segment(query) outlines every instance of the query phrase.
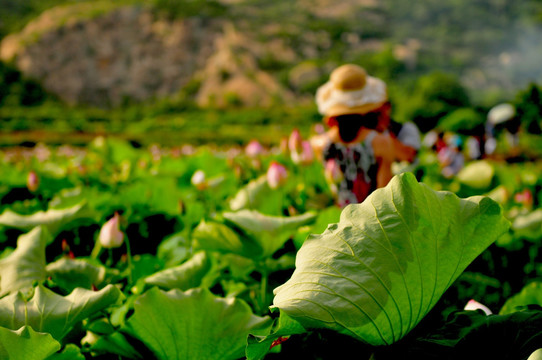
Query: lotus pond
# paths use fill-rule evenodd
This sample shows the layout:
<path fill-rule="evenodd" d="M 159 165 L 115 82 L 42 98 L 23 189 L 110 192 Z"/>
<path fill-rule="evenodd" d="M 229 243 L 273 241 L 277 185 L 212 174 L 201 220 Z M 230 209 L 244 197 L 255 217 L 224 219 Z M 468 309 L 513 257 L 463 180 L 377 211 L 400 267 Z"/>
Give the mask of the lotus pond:
<path fill-rule="evenodd" d="M 334 205 L 321 163 L 294 157 L 286 149 L 193 147 L 165 148 L 156 145 L 141 149 L 119 139 L 99 137 L 85 147 L 43 146 L 0 149 L 0 359 L 290 359 L 332 359 L 354 353 L 356 359 L 490 359 L 525 359 L 542 346 L 542 211 L 541 207 L 542 163 L 535 161 L 511 163 L 493 159 L 471 161 L 455 178 L 442 177 L 435 155 L 423 148 L 419 163 L 412 171 L 396 175 L 387 187 L 376 191 L 362 204 L 341 209 Z"/>

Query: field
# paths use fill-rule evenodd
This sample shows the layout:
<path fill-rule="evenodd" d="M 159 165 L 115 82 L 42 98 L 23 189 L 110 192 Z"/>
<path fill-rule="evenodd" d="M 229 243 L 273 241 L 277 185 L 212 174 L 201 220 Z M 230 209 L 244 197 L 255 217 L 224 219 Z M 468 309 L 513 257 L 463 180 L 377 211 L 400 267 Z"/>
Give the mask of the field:
<path fill-rule="evenodd" d="M 61 0 L 0 1 L 0 93 L 0 360 L 127 359 L 192 360 L 327 359 L 350 358 L 366 360 L 417 359 L 542 359 L 542 75 L 539 58 L 542 2 L 531 0 L 376 1 L 282 0 L 99 1 Z M 325 130 L 313 96 L 337 65 L 356 63 L 386 83 L 394 121 L 416 123 L 425 139 L 414 164 L 394 164 L 394 179 L 363 202 L 340 209 L 333 197 L 339 174 L 325 167 L 303 143 L 313 135 Z M 495 126 L 496 152 L 469 158 L 471 139 L 489 136 L 488 114 L 503 102 L 513 107 L 514 115 Z M 454 141 L 466 161 L 457 172 L 443 166 L 445 159 L 427 139 L 438 132 Z"/>
<path fill-rule="evenodd" d="M 0 265 L 0 358 L 21 359 L 107 358 L 134 359 L 213 359 L 334 358 L 338 351 L 354 351 L 362 358 L 390 359 L 402 354 L 425 359 L 495 357 L 505 359 L 525 358 L 542 346 L 540 334 L 540 240 L 542 235 L 540 201 L 542 164 L 538 161 L 508 162 L 498 157 L 472 161 L 456 177 L 444 178 L 432 149 L 422 148 L 419 165 L 410 172 L 395 177 L 389 186 L 372 194 L 363 204 L 343 212 L 334 203 L 321 163 L 309 159 L 294 162 L 287 145 L 271 148 L 257 145 L 218 147 L 134 147 L 128 142 L 112 137 L 97 137 L 85 147 L 61 146 L 10 147 L 0 151 L 0 242 L 2 250 Z M 463 311 L 472 298 L 494 313 L 488 317 L 483 311 Z M 287 177 L 269 180 L 268 169 L 280 165 Z"/>

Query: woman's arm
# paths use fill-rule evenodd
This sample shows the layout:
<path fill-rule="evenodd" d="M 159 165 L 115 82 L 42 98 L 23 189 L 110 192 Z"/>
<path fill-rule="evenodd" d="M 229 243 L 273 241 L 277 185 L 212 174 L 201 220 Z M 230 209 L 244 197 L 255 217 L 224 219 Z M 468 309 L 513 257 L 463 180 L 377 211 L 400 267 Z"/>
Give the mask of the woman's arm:
<path fill-rule="evenodd" d="M 386 134 L 378 134 L 373 140 L 372 144 L 374 153 L 378 163 L 377 179 L 377 188 L 380 188 L 386 186 L 393 176 L 391 166 L 396 156 L 396 152 L 394 142 L 390 135 Z"/>

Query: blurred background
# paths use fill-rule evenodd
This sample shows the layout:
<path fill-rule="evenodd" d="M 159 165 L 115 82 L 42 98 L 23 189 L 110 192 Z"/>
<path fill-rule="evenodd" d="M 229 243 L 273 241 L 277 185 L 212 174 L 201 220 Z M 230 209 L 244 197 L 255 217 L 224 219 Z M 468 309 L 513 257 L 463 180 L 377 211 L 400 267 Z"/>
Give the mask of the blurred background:
<path fill-rule="evenodd" d="M 394 119 L 400 122 L 414 121 L 424 133 L 434 128 L 448 116 L 447 127 L 474 126 L 485 121 L 488 109 L 501 102 L 510 102 L 517 106 L 524 126 L 532 132 L 540 132 L 542 68 L 540 62 L 542 43 L 542 2 L 535 0 L 420 0 L 412 3 L 401 0 L 274 0 L 151 0 L 87 1 L 53 0 L 0 0 L 0 146 L 42 142 L 50 144 L 86 144 L 97 135 L 112 134 L 142 145 L 158 142 L 167 146 L 190 143 L 244 144 L 253 138 L 271 146 L 296 127 L 308 136 L 310 127 L 321 121 L 313 101 L 316 88 L 327 80 L 331 69 L 346 62 L 356 63 L 387 82 L 394 107 Z"/>
<path fill-rule="evenodd" d="M 387 83 L 395 122 L 416 124 L 422 135 L 410 138 L 415 158 L 393 163 L 393 173 L 411 172 L 432 190 L 450 190 L 462 198 L 484 194 L 500 204 L 512 227 L 473 262 L 444 295 L 424 326 L 432 326 L 474 299 L 496 312 L 542 300 L 542 122 L 542 0 L 147 0 L 86 1 L 66 0 L 0 0 L 0 250 L 1 296 L 40 281 L 59 294 L 67 294 L 78 286 L 91 290 L 113 284 L 127 295 L 114 324 L 101 332 L 99 323 L 114 317 L 100 310 L 62 342 L 89 358 L 98 353 L 106 360 L 129 343 L 118 329 L 131 317 L 135 299 L 147 289 L 156 273 L 183 266 L 170 283 L 159 283 L 163 289 L 205 287 L 220 297 L 236 297 L 247 302 L 256 315 L 268 315 L 275 287 L 284 284 L 294 271 L 297 251 L 310 234 L 322 233 L 330 224 L 339 222 L 341 211 L 335 200 L 343 169 L 320 161 L 311 148 L 312 135 L 326 131 L 313 99 L 316 91 L 339 64 L 356 63 Z M 335 349 L 345 343 L 318 335 L 301 339 L 296 358 L 309 358 L 308 353 L 330 352 L 329 358 L 336 359 Z M 26 252 L 18 242 L 36 226 L 46 226 L 51 235 Z M 488 345 L 484 347 L 476 328 L 476 349 L 498 351 L 510 344 L 503 340 L 495 347 L 495 332 L 486 330 Z M 133 353 L 121 358 L 152 357 L 140 338 Z M 69 258 L 83 264 L 80 272 L 64 265 Z M 460 347 L 469 350 L 459 316 Z M 96 329 L 103 343 L 86 343 Z M 540 325 L 522 326 L 526 334 Z M 432 348 L 443 332 L 427 342 Z M 113 232 L 114 238 L 101 235 L 103 229 Z M 201 250 L 210 257 L 204 261 L 197 253 Z M 509 325 L 496 324 L 509 333 Z M 121 346 L 107 341 L 124 341 Z"/>

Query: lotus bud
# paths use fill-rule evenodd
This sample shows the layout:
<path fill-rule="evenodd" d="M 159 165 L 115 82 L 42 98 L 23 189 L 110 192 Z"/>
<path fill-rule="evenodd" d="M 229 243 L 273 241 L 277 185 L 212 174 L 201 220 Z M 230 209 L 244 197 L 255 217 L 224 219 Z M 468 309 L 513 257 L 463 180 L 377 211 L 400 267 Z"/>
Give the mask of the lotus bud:
<path fill-rule="evenodd" d="M 302 151 L 302 142 L 303 140 L 300 132 L 298 129 L 294 129 L 291 134 L 289 138 L 288 147 L 289 145 L 290 152 L 294 153 L 301 153 Z"/>
<path fill-rule="evenodd" d="M 101 229 L 99 235 L 99 240 L 102 247 L 107 248 L 116 248 L 121 246 L 123 242 L 124 238 L 124 233 L 120 229 L 120 217 L 118 213 L 114 213 L 116 214 L 104 224 Z"/>
<path fill-rule="evenodd" d="M 533 204 L 533 198 L 532 194 L 529 189 L 526 189 L 521 192 L 515 194 L 514 197 L 514 201 L 523 205 L 529 208 L 531 208 Z"/>
<path fill-rule="evenodd" d="M 28 175 L 27 180 L 27 188 L 30 190 L 28 191 L 35 192 L 39 187 L 40 181 L 38 176 L 35 171 L 31 171 Z"/>
<path fill-rule="evenodd" d="M 302 150 L 300 158 L 300 163 L 304 165 L 306 165 L 311 164 L 314 160 L 314 152 L 312 148 L 311 143 L 308 141 L 303 141 L 302 144 Z"/>
<path fill-rule="evenodd" d="M 250 143 L 246 146 L 245 151 L 246 155 L 250 157 L 256 157 L 262 154 L 264 150 L 263 146 L 256 140 L 253 140 L 249 142 Z"/>
<path fill-rule="evenodd" d="M 206 176 L 204 172 L 201 170 L 197 170 L 193 175 L 191 179 L 191 184 L 195 186 L 198 190 L 204 190 L 207 186 Z"/>
<path fill-rule="evenodd" d="M 335 159 L 326 160 L 324 172 L 325 177 L 329 184 L 330 183 L 335 184 L 340 183 L 343 179 L 343 174 L 338 163 Z"/>
<path fill-rule="evenodd" d="M 319 123 L 314 126 L 314 132 L 317 134 L 324 134 L 325 132 L 325 128 L 323 124 Z"/>
<path fill-rule="evenodd" d="M 267 172 L 267 180 L 268 184 L 271 189 L 276 189 L 282 185 L 286 182 L 288 176 L 287 171 L 285 167 L 279 163 L 273 160 L 270 165 Z"/>
<path fill-rule="evenodd" d="M 465 310 L 482 310 L 486 315 L 490 315 L 493 313 L 492 312 L 489 308 L 473 299 L 470 299 L 464 309 Z"/>

